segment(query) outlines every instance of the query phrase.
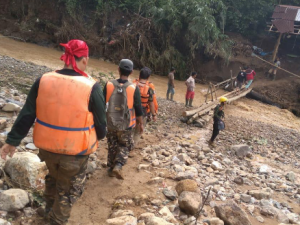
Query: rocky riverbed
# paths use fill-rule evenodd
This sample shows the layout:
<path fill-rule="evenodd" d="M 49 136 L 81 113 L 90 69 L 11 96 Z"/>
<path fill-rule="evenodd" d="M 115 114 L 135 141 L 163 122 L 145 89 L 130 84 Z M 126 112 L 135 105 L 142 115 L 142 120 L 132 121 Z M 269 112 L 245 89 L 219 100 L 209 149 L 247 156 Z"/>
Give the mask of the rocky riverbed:
<path fill-rule="evenodd" d="M 129 159 L 128 163 L 135 166 L 133 172 L 136 180 L 140 180 L 140 185 L 135 187 L 129 194 L 120 193 L 107 200 L 101 195 L 102 202 L 109 204 L 110 212 L 104 220 L 84 221 L 70 219 L 70 224 L 145 225 L 195 225 L 253 225 L 264 224 L 269 225 L 300 224 L 299 216 L 300 208 L 299 146 L 300 135 L 298 131 L 248 119 L 227 115 L 226 120 L 226 130 L 219 135 L 216 148 L 212 148 L 206 144 L 211 134 L 212 121 L 209 121 L 206 128 L 191 127 L 179 121 L 181 114 L 184 109 L 184 104 L 159 99 L 160 108 L 158 121 L 149 123 L 141 141 L 133 152 L 134 159 Z M 38 150 L 32 142 L 32 128 L 27 137 L 22 142 L 13 158 L 6 161 L 0 160 L 0 224 L 43 224 L 43 220 L 37 215 L 37 208 L 44 204 L 41 195 L 44 186 L 43 176 L 48 172 L 44 163 L 39 161 L 37 156 Z M 25 102 L 26 92 L 35 79 L 50 69 L 0 56 L 0 72 L 0 146 L 2 145 L 18 113 Z M 99 174 L 105 175 L 105 154 L 99 150 L 89 158 L 88 184 L 104 179 Z M 83 196 L 75 207 L 82 207 L 88 203 Z M 106 184 L 102 183 L 95 186 L 100 194 Z M 115 185 L 122 189 L 128 189 L 126 182 Z M 87 184 L 86 194 L 92 193 Z M 105 146 L 105 139 L 100 146 Z M 131 180 L 130 176 L 124 179 Z"/>

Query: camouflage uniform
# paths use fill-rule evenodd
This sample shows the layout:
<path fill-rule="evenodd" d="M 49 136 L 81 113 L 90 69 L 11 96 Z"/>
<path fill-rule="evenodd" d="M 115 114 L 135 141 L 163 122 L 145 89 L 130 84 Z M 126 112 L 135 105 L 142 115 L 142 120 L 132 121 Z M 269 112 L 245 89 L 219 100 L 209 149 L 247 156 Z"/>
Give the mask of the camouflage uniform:
<path fill-rule="evenodd" d="M 70 215 L 71 210 L 72 206 L 76 201 L 82 194 L 83 192 L 86 179 L 86 174 L 87 164 L 89 156 L 74 156 L 58 154 L 53 153 L 40 149 L 39 154 L 41 161 L 45 161 L 47 167 L 49 172 L 45 179 L 45 189 L 44 196 L 46 203 L 46 213 L 49 212 L 49 217 L 51 224 L 66 224 Z"/>
<path fill-rule="evenodd" d="M 124 166 L 128 158 L 129 152 L 134 148 L 133 135 L 133 130 L 131 129 L 132 130 L 120 131 L 108 131 L 107 135 L 108 149 L 108 153 L 107 166 L 111 168 L 113 168 L 117 162 Z"/>

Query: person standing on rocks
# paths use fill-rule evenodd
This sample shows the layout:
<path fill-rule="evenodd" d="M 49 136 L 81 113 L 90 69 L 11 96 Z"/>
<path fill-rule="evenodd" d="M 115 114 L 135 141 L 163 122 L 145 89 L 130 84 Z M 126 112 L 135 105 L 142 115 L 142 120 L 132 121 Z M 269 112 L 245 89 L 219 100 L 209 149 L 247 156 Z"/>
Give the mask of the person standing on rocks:
<path fill-rule="evenodd" d="M 153 83 L 148 81 L 152 72 L 148 67 L 143 67 L 140 72 L 139 79 L 134 80 L 133 84 L 136 84 L 140 91 L 141 97 L 141 101 L 143 112 L 143 123 L 144 129 L 148 120 L 149 123 L 151 120 L 156 121 L 157 117 L 158 105 L 155 93 L 155 88 Z M 141 136 L 140 134 L 139 127 L 136 127 L 134 131 L 134 143 L 137 144 Z"/>
<path fill-rule="evenodd" d="M 195 93 L 194 91 L 195 87 L 195 80 L 197 76 L 197 73 L 196 72 L 192 72 L 191 76 L 187 79 L 185 83 L 187 87 L 186 98 L 186 103 L 185 107 L 193 107 L 193 105 L 192 105 Z"/>
<path fill-rule="evenodd" d="M 107 166 L 109 167 L 108 171 L 108 175 L 112 177 L 116 177 L 119 179 L 124 179 L 122 172 L 122 168 L 126 163 L 129 153 L 134 148 L 133 131 L 137 123 L 138 128 L 141 134 L 143 131 L 143 115 L 140 92 L 136 85 L 128 81 L 128 77 L 133 71 L 133 62 L 128 59 L 121 59 L 118 70 L 120 77 L 119 79 L 107 82 L 103 90 L 107 105 L 107 119 L 108 135 L 107 133 L 108 151 Z"/>
<path fill-rule="evenodd" d="M 176 72 L 174 68 L 172 66 L 170 73 L 168 75 L 168 84 L 167 97 L 166 95 L 167 99 L 168 100 L 174 101 L 173 100 L 173 99 L 175 92 L 175 86 L 174 81 L 175 77 L 174 76 L 175 72 Z"/>
<path fill-rule="evenodd" d="M 65 52 L 60 59 L 66 63 L 63 69 L 47 73 L 35 81 L 29 93 L 25 104 L 14 124 L 11 131 L 8 135 L 6 143 L 1 150 L 1 156 L 4 160 L 7 155 L 13 156 L 16 148 L 27 134 L 35 121 L 33 138 L 35 146 L 39 148 L 39 156 L 41 160 L 45 162 L 49 172 L 45 179 L 45 189 L 44 196 L 46 203 L 45 210 L 39 210 L 45 217 L 50 220 L 50 224 L 59 225 L 66 224 L 70 216 L 71 208 L 83 192 L 86 178 L 86 172 L 88 159 L 90 154 L 96 151 L 98 144 L 98 140 L 103 139 L 106 134 L 105 104 L 101 86 L 88 76 L 85 72 L 88 62 L 88 47 L 86 43 L 80 40 L 72 40 L 65 44 L 60 44 L 65 48 Z"/>
<path fill-rule="evenodd" d="M 214 115 L 213 117 L 214 121 L 213 128 L 213 132 L 210 140 L 209 141 L 209 145 L 213 146 L 213 147 L 215 146 L 214 141 L 215 139 L 218 135 L 220 130 L 223 130 L 225 127 L 224 121 L 221 119 L 224 119 L 225 115 L 224 116 L 224 111 L 225 103 L 229 100 L 225 97 L 221 97 L 220 100 L 220 104 L 217 105 L 214 110 Z"/>
<path fill-rule="evenodd" d="M 253 81 L 256 74 L 256 72 L 249 67 L 248 66 L 245 72 L 246 72 L 246 79 L 247 83 L 245 87 L 246 90 L 249 88 Z"/>

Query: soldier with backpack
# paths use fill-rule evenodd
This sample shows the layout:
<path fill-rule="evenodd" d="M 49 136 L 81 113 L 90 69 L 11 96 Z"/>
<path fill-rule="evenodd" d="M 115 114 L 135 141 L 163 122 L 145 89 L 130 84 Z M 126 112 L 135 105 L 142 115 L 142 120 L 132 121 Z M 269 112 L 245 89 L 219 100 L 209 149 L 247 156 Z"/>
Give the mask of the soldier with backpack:
<path fill-rule="evenodd" d="M 143 124 L 145 128 L 147 121 L 150 122 L 151 120 L 156 121 L 157 117 L 158 105 L 155 93 L 155 88 L 152 82 L 149 82 L 149 79 L 152 72 L 148 67 L 143 67 L 140 72 L 139 79 L 135 79 L 133 82 L 136 84 L 140 91 L 143 111 Z M 141 136 L 139 130 L 135 128 L 134 137 L 135 144 L 138 142 Z"/>
<path fill-rule="evenodd" d="M 140 92 L 136 85 L 128 81 L 128 77 L 133 71 L 133 62 L 128 59 L 121 59 L 118 70 L 120 75 L 119 79 L 107 82 L 104 88 L 104 95 L 106 99 L 107 106 L 107 110 L 106 114 L 107 118 L 107 127 L 108 131 L 107 135 L 108 149 L 108 153 L 107 166 L 109 167 L 108 171 L 108 175 L 112 177 L 116 177 L 119 179 L 124 179 L 122 173 L 122 168 L 126 163 L 129 153 L 134 148 L 133 131 L 136 125 L 141 133 L 143 132 L 143 124 L 142 120 L 143 116 Z"/>

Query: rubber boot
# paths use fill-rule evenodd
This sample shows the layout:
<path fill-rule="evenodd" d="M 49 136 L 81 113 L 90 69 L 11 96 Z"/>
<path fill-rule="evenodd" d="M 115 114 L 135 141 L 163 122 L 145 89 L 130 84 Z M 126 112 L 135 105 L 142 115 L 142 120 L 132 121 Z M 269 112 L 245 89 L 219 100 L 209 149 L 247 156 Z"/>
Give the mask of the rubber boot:
<path fill-rule="evenodd" d="M 189 100 L 187 98 L 186 101 L 185 107 L 188 107 L 188 104 Z"/>
<path fill-rule="evenodd" d="M 190 99 L 189 102 L 189 107 L 193 107 L 192 102 L 193 104 L 193 99 Z"/>
<path fill-rule="evenodd" d="M 169 100 L 174 101 L 173 99 L 174 95 L 175 94 L 171 94 L 171 99 Z"/>
<path fill-rule="evenodd" d="M 113 169 L 113 170 L 112 172 L 115 177 L 119 179 L 124 180 L 124 178 L 122 172 L 122 165 L 119 163 L 117 163 Z"/>
<path fill-rule="evenodd" d="M 114 173 L 113 172 L 113 168 L 109 168 L 107 171 L 108 176 L 111 177 L 115 177 Z"/>

